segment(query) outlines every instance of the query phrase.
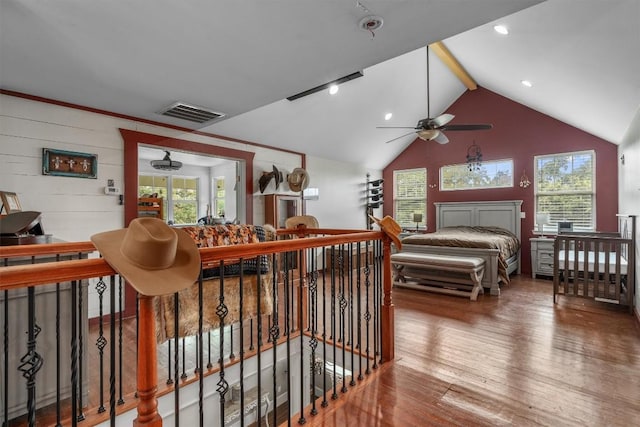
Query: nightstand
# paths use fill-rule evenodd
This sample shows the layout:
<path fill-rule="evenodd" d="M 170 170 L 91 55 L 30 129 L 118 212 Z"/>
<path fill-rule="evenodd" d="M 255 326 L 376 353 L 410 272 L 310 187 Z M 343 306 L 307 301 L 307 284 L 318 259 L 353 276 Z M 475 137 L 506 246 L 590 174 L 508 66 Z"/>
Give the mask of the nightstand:
<path fill-rule="evenodd" d="M 540 237 L 538 238 L 530 238 L 531 250 L 531 260 L 532 276 L 534 279 L 538 275 L 552 277 L 554 268 L 554 238 L 548 238 Z"/>

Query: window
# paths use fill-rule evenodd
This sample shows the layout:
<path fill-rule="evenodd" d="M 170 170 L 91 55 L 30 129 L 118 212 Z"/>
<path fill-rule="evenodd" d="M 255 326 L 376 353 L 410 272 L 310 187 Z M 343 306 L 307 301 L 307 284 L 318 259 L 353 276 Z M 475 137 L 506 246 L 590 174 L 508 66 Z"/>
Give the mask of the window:
<path fill-rule="evenodd" d="M 469 167 L 466 163 L 444 166 L 440 167 L 440 191 L 450 191 L 476 189 L 481 189 L 513 187 L 513 159 L 504 159 L 506 160 L 486 161 L 483 162 L 479 171 L 469 171 Z"/>
<path fill-rule="evenodd" d="M 215 211 L 218 217 L 225 217 L 225 183 L 224 176 L 214 179 L 214 186 L 215 192 L 214 196 L 215 204 Z"/>
<path fill-rule="evenodd" d="M 141 175 L 139 178 L 139 184 L 138 197 L 142 197 L 149 196 L 156 193 L 158 198 L 163 198 L 166 202 L 168 191 L 168 176 Z M 168 218 L 168 207 L 167 203 L 163 203 L 163 218 Z"/>
<path fill-rule="evenodd" d="M 192 178 L 172 177 L 172 196 L 170 203 L 173 208 L 173 218 L 174 224 L 195 224 L 197 221 L 198 182 L 197 178 Z"/>
<path fill-rule="evenodd" d="M 421 169 L 399 170 L 394 172 L 394 216 L 397 222 L 404 228 L 426 228 L 427 178 L 426 173 L 426 169 Z M 417 224 L 414 220 L 414 214 L 422 214 L 422 219 Z"/>
<path fill-rule="evenodd" d="M 139 175 L 139 183 L 138 196 L 141 197 L 155 193 L 165 200 L 164 207 L 163 218 L 172 220 L 174 224 L 193 224 L 197 223 L 198 215 L 197 209 L 198 197 L 198 178 L 173 177 L 154 175 Z"/>
<path fill-rule="evenodd" d="M 561 221 L 573 222 L 573 229 L 581 229 L 594 230 L 595 221 L 595 151 L 587 151 L 540 156 L 534 157 L 536 213 L 550 213 L 550 221 L 549 226 L 557 231 L 557 223 Z"/>

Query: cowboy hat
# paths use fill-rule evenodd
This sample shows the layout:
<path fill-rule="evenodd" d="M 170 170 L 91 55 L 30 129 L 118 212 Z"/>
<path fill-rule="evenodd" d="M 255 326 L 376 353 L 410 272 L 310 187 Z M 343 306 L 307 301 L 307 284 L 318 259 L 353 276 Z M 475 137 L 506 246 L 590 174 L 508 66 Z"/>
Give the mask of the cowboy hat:
<path fill-rule="evenodd" d="M 375 217 L 371 215 L 369 216 L 393 242 L 396 246 L 398 250 L 401 250 L 402 246 L 399 236 L 401 229 L 400 225 L 390 216 L 388 215 L 381 219 Z"/>
<path fill-rule="evenodd" d="M 309 176 L 306 170 L 302 168 L 294 168 L 292 172 L 287 176 L 287 181 L 291 190 L 295 192 L 300 192 L 307 188 L 309 184 Z"/>
<path fill-rule="evenodd" d="M 128 228 L 104 232 L 91 236 L 91 240 L 109 265 L 124 278 L 141 294 L 151 296 L 170 294 L 180 291 L 190 286 L 198 279 L 201 264 L 199 251 L 197 245 L 187 233 L 179 229 L 170 228 L 163 220 L 155 218 L 136 218 L 130 223 Z"/>

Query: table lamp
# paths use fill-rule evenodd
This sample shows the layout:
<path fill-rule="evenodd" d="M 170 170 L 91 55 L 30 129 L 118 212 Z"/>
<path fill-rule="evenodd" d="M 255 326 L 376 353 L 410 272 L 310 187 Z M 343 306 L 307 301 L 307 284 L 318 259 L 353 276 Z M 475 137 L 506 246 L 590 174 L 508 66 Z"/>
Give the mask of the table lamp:
<path fill-rule="evenodd" d="M 420 213 L 414 213 L 413 216 L 413 220 L 416 224 L 416 232 L 418 232 L 418 228 L 419 224 L 422 220 L 422 214 Z"/>
<path fill-rule="evenodd" d="M 537 213 L 536 216 L 536 222 L 538 227 L 538 231 L 540 235 L 540 237 L 544 237 L 544 225 L 550 223 L 550 214 L 548 213 Z"/>

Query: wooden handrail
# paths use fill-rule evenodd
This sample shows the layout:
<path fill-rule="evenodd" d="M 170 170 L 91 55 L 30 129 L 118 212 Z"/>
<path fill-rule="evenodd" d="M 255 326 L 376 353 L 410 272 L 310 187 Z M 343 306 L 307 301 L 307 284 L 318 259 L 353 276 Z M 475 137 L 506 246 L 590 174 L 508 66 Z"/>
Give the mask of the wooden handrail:
<path fill-rule="evenodd" d="M 0 258 L 11 258 L 31 256 L 39 256 L 55 254 L 59 254 L 88 253 L 96 251 L 96 250 L 92 242 L 64 242 L 59 243 L 37 244 L 8 246 L 0 246 Z"/>

